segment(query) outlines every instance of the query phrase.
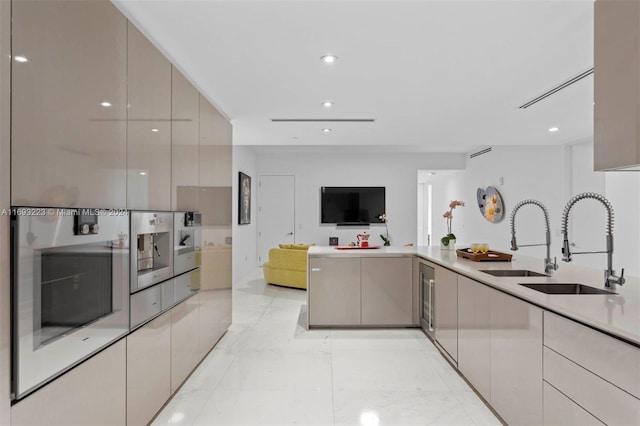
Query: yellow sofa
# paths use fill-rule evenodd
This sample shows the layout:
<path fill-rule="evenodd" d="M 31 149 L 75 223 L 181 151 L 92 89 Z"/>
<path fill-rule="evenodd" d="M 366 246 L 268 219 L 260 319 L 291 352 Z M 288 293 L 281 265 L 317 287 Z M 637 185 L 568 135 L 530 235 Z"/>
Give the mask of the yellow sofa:
<path fill-rule="evenodd" d="M 279 248 L 274 248 L 269 251 L 269 261 L 263 264 L 263 268 L 264 278 L 267 283 L 283 286 L 303 289 L 307 289 L 307 252 L 309 245 L 299 244 L 281 244 Z"/>

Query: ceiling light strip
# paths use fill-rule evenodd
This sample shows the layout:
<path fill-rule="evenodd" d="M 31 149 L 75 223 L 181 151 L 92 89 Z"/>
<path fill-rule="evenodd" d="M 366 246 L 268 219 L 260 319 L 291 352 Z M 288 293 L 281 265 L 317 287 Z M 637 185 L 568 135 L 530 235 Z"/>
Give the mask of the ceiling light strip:
<path fill-rule="evenodd" d="M 564 89 L 569 86 L 585 78 L 590 75 L 595 71 L 593 67 L 563 82 L 557 86 L 533 99 L 519 106 L 520 109 L 525 109 L 537 103 L 559 91 Z"/>
<path fill-rule="evenodd" d="M 375 122 L 375 119 L 368 118 L 366 119 L 271 119 L 272 122 L 296 122 L 300 123 L 307 122 L 311 123 L 326 122 Z"/>

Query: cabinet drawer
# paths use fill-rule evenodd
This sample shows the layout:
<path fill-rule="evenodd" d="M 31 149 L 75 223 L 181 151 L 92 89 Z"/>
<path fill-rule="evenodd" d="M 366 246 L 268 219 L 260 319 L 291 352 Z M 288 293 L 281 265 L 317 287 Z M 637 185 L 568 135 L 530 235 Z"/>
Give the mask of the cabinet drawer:
<path fill-rule="evenodd" d="M 544 345 L 572 360 L 583 367 L 640 399 L 640 349 L 575 322 L 546 311 L 544 317 Z"/>
<path fill-rule="evenodd" d="M 543 420 L 543 425 L 568 426 L 599 426 L 604 424 L 600 421 L 559 391 L 546 382 L 543 382 L 544 407 Z"/>
<path fill-rule="evenodd" d="M 132 329 L 159 314 L 162 309 L 162 285 L 157 285 L 155 286 L 132 295 L 130 299 L 130 307 L 131 311 L 130 318 L 130 327 Z"/>
<path fill-rule="evenodd" d="M 610 425 L 640 425 L 640 400 L 557 353 L 545 347 L 544 352 L 544 380 L 603 422 Z"/>

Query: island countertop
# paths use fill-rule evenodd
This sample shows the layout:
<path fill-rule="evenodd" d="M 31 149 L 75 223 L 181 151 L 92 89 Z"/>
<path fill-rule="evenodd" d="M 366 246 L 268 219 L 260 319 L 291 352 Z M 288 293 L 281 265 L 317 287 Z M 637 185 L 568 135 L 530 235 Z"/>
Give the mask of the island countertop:
<path fill-rule="evenodd" d="M 546 294 L 517 284 L 520 283 L 579 283 L 603 289 L 605 260 L 602 258 L 602 268 L 598 269 L 560 262 L 558 270 L 553 272 L 550 277 L 495 277 L 480 271 L 491 269 L 523 269 L 544 273 L 543 259 L 521 255 L 515 252 L 511 262 L 477 262 L 457 257 L 455 251 L 442 250 L 438 247 L 416 247 L 394 246 L 371 249 L 339 250 L 329 246 L 311 246 L 308 252 L 308 257 L 392 257 L 403 256 L 418 257 L 514 296 L 523 300 L 621 339 L 640 348 L 640 278 L 627 276 L 625 285 L 615 287 L 616 294 L 594 294 L 568 295 Z"/>

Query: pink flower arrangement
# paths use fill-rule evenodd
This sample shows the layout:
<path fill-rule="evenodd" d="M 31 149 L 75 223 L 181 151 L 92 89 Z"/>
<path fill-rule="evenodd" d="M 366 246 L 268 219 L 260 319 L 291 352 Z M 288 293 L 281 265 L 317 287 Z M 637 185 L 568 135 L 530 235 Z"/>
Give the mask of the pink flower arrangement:
<path fill-rule="evenodd" d="M 456 200 L 450 202 L 449 206 L 449 210 L 448 210 L 442 215 L 447 221 L 447 230 L 448 234 L 440 240 L 444 246 L 448 246 L 450 240 L 455 240 L 456 238 L 452 232 L 452 228 L 453 210 L 457 207 L 464 207 L 464 202 Z"/>

